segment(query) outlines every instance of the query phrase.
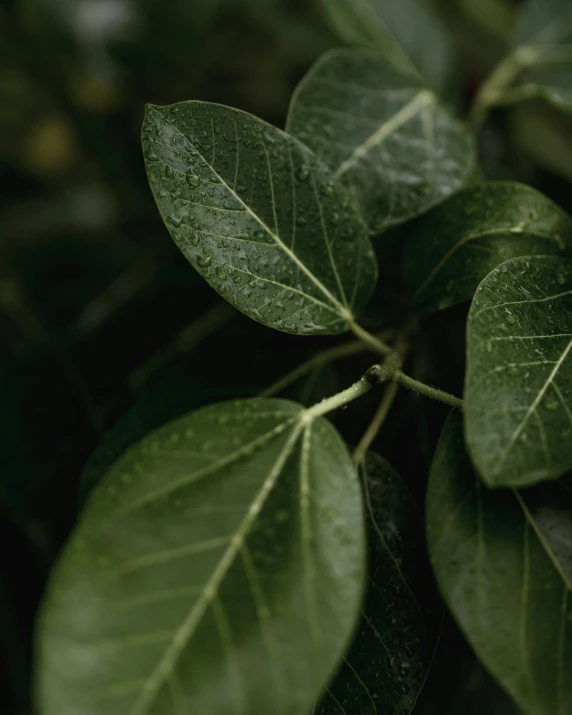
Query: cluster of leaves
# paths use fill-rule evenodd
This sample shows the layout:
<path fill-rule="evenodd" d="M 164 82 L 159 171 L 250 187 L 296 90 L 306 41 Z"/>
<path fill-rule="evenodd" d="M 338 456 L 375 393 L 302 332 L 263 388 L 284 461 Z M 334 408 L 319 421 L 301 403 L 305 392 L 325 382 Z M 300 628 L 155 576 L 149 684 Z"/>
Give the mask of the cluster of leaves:
<path fill-rule="evenodd" d="M 422 518 L 402 479 L 382 457 L 370 451 L 367 434 L 352 459 L 344 440 L 324 415 L 383 383 L 385 391 L 375 428 L 380 428 L 398 384 L 458 406 L 447 419 L 430 470 L 425 519 L 430 562 L 445 603 L 484 665 L 527 714 L 559 715 L 572 709 L 572 488 L 565 475 L 572 469 L 572 219 L 539 191 L 515 182 L 486 182 L 479 171 L 473 131 L 449 107 L 455 83 L 455 54 L 446 29 L 421 0 L 328 0 L 322 4 L 342 37 L 359 48 L 330 51 L 316 63 L 294 93 L 285 132 L 237 109 L 195 101 L 163 107 L 148 106 L 143 129 L 143 150 L 153 196 L 173 239 L 190 263 L 228 303 L 265 326 L 296 335 L 334 335 L 350 332 L 385 357 L 382 365 L 345 391 L 309 407 L 280 399 L 253 399 L 219 403 L 186 415 L 145 437 L 119 457 L 95 487 L 50 582 L 38 628 L 37 701 L 44 715 L 203 713 L 213 714 L 410 713 L 416 704 L 438 645 L 439 610 L 419 583 L 425 560 Z M 376 243 L 393 227 L 403 227 L 401 270 L 411 310 L 422 316 L 468 301 L 466 380 L 462 402 L 403 373 L 412 322 L 406 318 L 390 347 L 358 323 L 377 291 Z M 493 105 L 539 95 L 566 110 L 572 18 L 567 0 L 529 0 L 522 12 L 510 52 L 476 98 L 472 120 L 478 124 Z"/>

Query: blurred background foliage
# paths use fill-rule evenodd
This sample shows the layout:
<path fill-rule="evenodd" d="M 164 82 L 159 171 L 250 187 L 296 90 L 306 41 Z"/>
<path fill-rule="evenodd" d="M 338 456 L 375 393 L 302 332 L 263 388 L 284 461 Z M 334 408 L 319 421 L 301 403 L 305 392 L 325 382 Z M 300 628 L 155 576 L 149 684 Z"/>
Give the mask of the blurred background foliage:
<path fill-rule="evenodd" d="M 326 24 L 316 0 L 2 0 L 0 7 L 0 517 L 0 713 L 11 715 L 30 713 L 30 667 L 34 613 L 48 573 L 88 491 L 110 460 L 147 431 L 186 411 L 217 400 L 255 395 L 316 351 L 337 341 L 326 338 L 297 338 L 268 331 L 227 307 L 180 255 L 162 225 L 146 182 L 139 137 L 145 102 L 165 104 L 194 98 L 233 105 L 283 127 L 289 99 L 298 80 L 323 51 L 340 43 Z M 480 136 L 481 164 L 487 178 L 519 179 L 535 186 L 571 211 L 572 127 L 568 118 L 539 101 L 495 111 Z M 465 112 L 478 85 L 504 53 L 506 37 L 518 0 L 435 0 L 449 25 L 461 57 L 458 110 Z M 512 707 L 475 661 L 450 622 L 445 622 L 440 653 L 418 708 L 419 713 L 514 713 Z M 404 474 L 420 501 L 443 409 L 404 393 L 376 447 Z M 428 319 L 414 366 L 416 375 L 459 392 L 462 383 L 464 307 Z M 394 262 L 401 236 L 396 230 L 377 240 L 383 281 L 368 318 L 370 327 L 383 327 L 404 301 Z M 350 382 L 372 359 L 366 356 L 317 370 L 292 387 L 287 396 L 310 403 Z M 372 398 L 335 416 L 349 442 L 356 443 L 376 401 Z"/>

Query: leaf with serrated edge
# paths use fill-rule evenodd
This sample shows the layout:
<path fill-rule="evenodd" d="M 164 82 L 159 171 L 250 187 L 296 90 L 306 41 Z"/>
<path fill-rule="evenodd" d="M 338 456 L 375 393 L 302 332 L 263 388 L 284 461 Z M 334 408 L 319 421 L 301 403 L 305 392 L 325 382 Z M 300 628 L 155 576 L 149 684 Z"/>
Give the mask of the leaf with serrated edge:
<path fill-rule="evenodd" d="M 365 547 L 359 481 L 346 447 L 332 425 L 323 418 L 309 420 L 303 407 L 284 400 L 241 400 L 203 408 L 151 434 L 121 457 L 95 490 L 51 580 L 39 623 L 38 672 L 38 701 L 41 715 L 146 715 L 177 712 L 217 715 L 295 715 L 308 711 L 340 660 L 357 618 L 363 588 Z"/>
<path fill-rule="evenodd" d="M 554 257 L 523 257 L 509 260 L 498 267 L 479 285 L 469 314 L 467 345 L 467 375 L 465 387 L 465 405 L 467 442 L 474 464 L 486 482 L 492 486 L 522 486 L 560 477 L 572 467 L 572 262 Z"/>
<path fill-rule="evenodd" d="M 463 444 L 462 415 L 454 411 L 445 424 L 431 470 L 427 500 L 427 528 L 430 559 L 441 591 L 454 617 L 484 665 L 529 715 L 563 715 L 572 711 L 572 590 L 572 489 L 569 479 L 521 491 L 486 489 L 474 473 Z"/>
<path fill-rule="evenodd" d="M 471 298 L 481 280 L 499 264 L 510 258 L 534 254 L 572 256 L 572 219 L 553 202 L 533 188 L 514 182 L 488 182 L 460 193 L 419 220 L 408 234 L 403 257 L 403 270 L 407 288 L 418 309 L 427 312 L 443 309 Z"/>
<path fill-rule="evenodd" d="M 377 233 L 419 215 L 460 189 L 468 182 L 475 166 L 473 139 L 464 124 L 442 107 L 433 93 L 420 85 L 416 79 L 398 72 L 383 60 L 370 53 L 353 50 L 332 50 L 319 59 L 298 87 L 292 99 L 286 129 L 306 144 L 335 172 L 335 177 L 346 185 L 371 233 Z"/>
<path fill-rule="evenodd" d="M 142 138 L 148 177 L 159 209 L 176 244 L 195 268 L 226 300 L 253 319 L 275 329 L 298 334 L 339 333 L 348 330 L 352 319 L 365 307 L 374 289 L 377 275 L 375 256 L 371 244 L 350 200 L 336 183 L 327 168 L 300 142 L 252 115 L 228 107 L 200 102 L 185 102 L 165 107 L 147 106 Z"/>
<path fill-rule="evenodd" d="M 322 6 L 333 27 L 340 37 L 349 43 L 374 50 L 399 70 L 422 78 L 438 91 L 446 91 L 452 84 L 456 76 L 455 52 L 452 46 L 450 33 L 437 15 L 425 0 L 322 0 Z"/>
<path fill-rule="evenodd" d="M 410 715 L 423 686 L 431 663 L 440 624 L 440 612 L 429 614 L 426 581 L 420 582 L 426 566 L 426 557 L 422 516 L 401 476 L 379 455 L 369 451 L 362 474 L 363 488 L 368 509 L 369 575 L 367 593 L 357 633 L 337 676 L 314 711 L 315 715 L 367 715 L 377 713 L 389 713 L 393 715 Z"/>

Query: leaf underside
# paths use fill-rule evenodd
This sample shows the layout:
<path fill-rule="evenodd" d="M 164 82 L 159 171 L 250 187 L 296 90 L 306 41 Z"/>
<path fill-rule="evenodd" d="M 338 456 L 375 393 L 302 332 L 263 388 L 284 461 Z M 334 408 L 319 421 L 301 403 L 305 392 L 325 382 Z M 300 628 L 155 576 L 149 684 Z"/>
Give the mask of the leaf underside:
<path fill-rule="evenodd" d="M 464 125 L 441 106 L 433 93 L 421 86 L 415 78 L 398 72 L 383 60 L 370 53 L 351 50 L 333 50 L 320 58 L 298 87 L 292 99 L 287 125 L 288 131 L 310 147 L 335 173 L 336 178 L 345 184 L 371 233 L 375 234 L 419 215 L 457 191 L 466 184 L 474 168 L 473 138 Z"/>
<path fill-rule="evenodd" d="M 185 102 L 167 107 L 148 106 L 143 127 L 142 141 L 149 180 L 159 209 L 176 244 L 199 273 L 231 304 L 261 323 L 280 330 L 298 334 L 339 333 L 348 330 L 351 320 L 365 307 L 373 291 L 377 275 L 375 256 L 367 235 L 344 191 L 336 184 L 326 167 L 301 143 L 255 117 L 232 108 L 200 102 Z"/>
<path fill-rule="evenodd" d="M 544 195 L 532 188 L 515 182 L 487 182 L 460 193 L 419 220 L 408 235 L 403 255 L 403 271 L 408 290 L 419 310 L 429 312 L 446 308 L 463 301 L 471 299 L 480 282 L 499 264 L 510 258 L 537 254 L 572 256 L 572 221 L 566 213 Z"/>
<path fill-rule="evenodd" d="M 38 643 L 38 700 L 42 715 L 155 715 L 207 712 L 211 715 L 295 715 L 308 711 L 336 667 L 351 635 L 360 604 L 364 575 L 364 541 L 360 486 L 347 449 L 330 423 L 321 418 L 307 424 L 302 407 L 283 400 L 242 400 L 201 409 L 158 430 L 128 451 L 97 486 L 52 578 L 40 620 Z"/>
<path fill-rule="evenodd" d="M 315 715 L 375 715 L 381 713 L 404 715 L 411 713 L 425 681 L 437 637 L 440 613 L 428 613 L 428 595 L 427 582 L 421 580 L 426 562 L 422 517 L 403 480 L 382 457 L 369 451 L 362 474 L 365 499 L 368 510 L 369 574 L 367 592 L 357 633 L 336 678 L 315 710 Z"/>
<path fill-rule="evenodd" d="M 462 416 L 456 412 L 451 414 L 444 428 L 431 469 L 427 501 L 427 527 L 430 558 L 443 596 L 462 630 L 482 662 L 525 711 L 529 715 L 552 715 L 572 712 L 572 591 L 572 484 L 561 481 L 522 491 L 489 491 L 480 482 L 473 470 L 463 444 Z"/>
<path fill-rule="evenodd" d="M 522 257 L 507 261 L 493 271 L 479 286 L 469 313 L 467 347 L 468 364 L 465 391 L 465 406 L 467 442 L 474 464 L 486 482 L 492 486 L 523 486 L 544 480 L 558 478 L 572 468 L 572 261 L 553 257 Z"/>

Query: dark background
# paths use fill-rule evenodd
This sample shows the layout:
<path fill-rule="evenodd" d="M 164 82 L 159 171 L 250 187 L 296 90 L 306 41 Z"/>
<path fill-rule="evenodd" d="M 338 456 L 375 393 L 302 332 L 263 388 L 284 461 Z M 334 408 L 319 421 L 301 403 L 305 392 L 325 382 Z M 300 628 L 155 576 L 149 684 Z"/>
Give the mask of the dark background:
<path fill-rule="evenodd" d="M 209 402 L 256 394 L 318 350 L 340 341 L 326 338 L 298 338 L 269 331 L 226 306 L 180 255 L 162 224 L 147 185 L 139 143 L 144 104 L 199 99 L 238 106 L 282 127 L 292 89 L 316 57 L 338 42 L 313 0 L 4 0 L 0 5 L 0 582 L 0 714 L 29 714 L 29 681 L 33 619 L 50 568 L 73 523 L 89 485 L 97 481 L 103 467 L 134 440 L 172 417 Z M 567 120 L 539 102 L 495 114 L 481 135 L 481 159 L 487 178 L 518 178 L 536 186 L 569 210 L 572 172 L 572 134 Z M 463 77 L 457 109 L 465 111 L 478 84 L 503 53 L 505 34 L 517 2 L 506 0 L 437 0 L 457 40 Z M 474 661 L 450 622 L 446 621 L 441 652 L 418 711 L 426 713 L 508 713 L 515 712 Z M 376 447 L 396 465 L 422 500 L 429 461 L 445 410 L 402 394 Z M 415 365 L 417 372 L 458 393 L 462 387 L 464 307 L 426 321 Z M 382 285 L 366 320 L 372 329 L 380 328 L 403 309 L 404 301 L 396 265 L 403 231 L 393 231 L 375 242 L 381 261 Z M 349 384 L 375 360 L 368 355 L 313 373 L 287 393 L 296 400 L 314 401 Z M 356 443 L 376 403 L 371 397 L 335 417 L 349 443 Z"/>

